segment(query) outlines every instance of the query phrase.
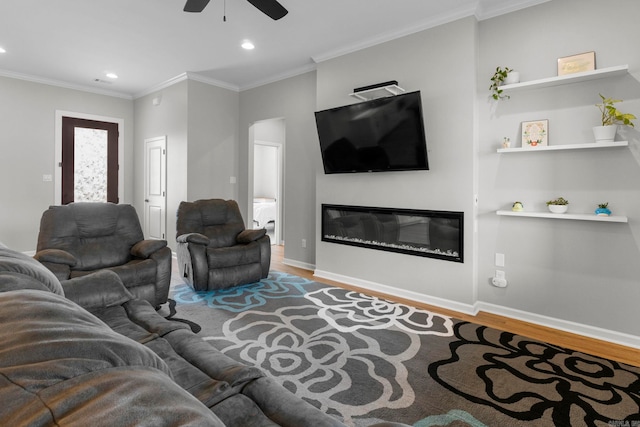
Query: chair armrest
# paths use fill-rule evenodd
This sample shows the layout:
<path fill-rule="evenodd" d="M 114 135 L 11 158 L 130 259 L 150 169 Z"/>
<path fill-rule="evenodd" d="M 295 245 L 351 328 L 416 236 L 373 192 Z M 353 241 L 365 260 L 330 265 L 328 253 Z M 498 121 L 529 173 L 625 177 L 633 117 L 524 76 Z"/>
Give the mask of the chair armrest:
<path fill-rule="evenodd" d="M 263 229 L 246 229 L 239 233 L 236 239 L 237 239 L 238 243 L 249 243 L 257 240 L 261 238 L 266 235 L 266 229 L 262 228 Z"/>
<path fill-rule="evenodd" d="M 153 240 L 149 239 L 140 241 L 133 246 L 130 251 L 132 255 L 136 257 L 145 259 L 150 257 L 154 253 L 163 248 L 167 246 L 167 240 Z"/>
<path fill-rule="evenodd" d="M 35 259 L 43 263 L 47 263 L 62 264 L 67 265 L 71 267 L 75 266 L 77 262 L 76 258 L 68 252 L 60 249 L 45 249 L 37 252 L 34 256 Z"/>
<path fill-rule="evenodd" d="M 209 245 L 209 238 L 203 234 L 197 233 L 188 233 L 178 236 L 176 240 L 179 243 L 194 243 L 204 245 Z"/>
<path fill-rule="evenodd" d="M 117 274 L 110 270 L 101 270 L 93 273 L 61 282 L 66 297 L 89 311 L 94 311 L 98 309 L 119 305 L 134 298 L 132 294 L 128 291 Z"/>

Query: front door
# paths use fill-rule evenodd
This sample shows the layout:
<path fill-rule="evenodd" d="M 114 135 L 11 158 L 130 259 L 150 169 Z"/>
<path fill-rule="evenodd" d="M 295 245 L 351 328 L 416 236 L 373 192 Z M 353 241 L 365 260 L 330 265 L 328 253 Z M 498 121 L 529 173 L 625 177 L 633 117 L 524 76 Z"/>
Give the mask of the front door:
<path fill-rule="evenodd" d="M 62 188 L 61 204 L 67 204 L 73 202 L 109 202 L 118 203 L 118 123 L 106 122 L 62 116 L 62 160 L 61 164 Z"/>

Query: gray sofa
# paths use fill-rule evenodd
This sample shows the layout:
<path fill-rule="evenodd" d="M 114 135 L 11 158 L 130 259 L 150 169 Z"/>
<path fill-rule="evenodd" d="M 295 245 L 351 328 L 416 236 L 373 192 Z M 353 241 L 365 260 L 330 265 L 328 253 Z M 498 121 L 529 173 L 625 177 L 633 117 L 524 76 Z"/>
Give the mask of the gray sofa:
<path fill-rule="evenodd" d="M 178 208 L 176 230 L 178 267 L 181 275 L 195 290 L 210 290 L 230 287 L 243 284 L 256 282 L 268 276 L 271 254 L 270 239 L 265 229 L 246 229 L 237 203 L 232 200 L 206 199 L 193 202 L 181 202 Z"/>
<path fill-rule="evenodd" d="M 102 269 L 109 269 L 117 273 L 123 283 L 134 296 L 148 301 L 156 308 L 167 301 L 171 276 L 171 251 L 167 246 L 166 240 L 145 240 L 136 211 L 131 205 L 106 203 L 73 203 L 62 206 L 52 206 L 43 213 L 38 238 L 36 258 L 54 273 L 60 281 L 83 276 Z"/>
<path fill-rule="evenodd" d="M 277 426 L 304 427 L 343 426 L 340 422 L 292 394 L 257 368 L 246 366 L 229 358 L 192 333 L 186 325 L 162 318 L 147 301 L 133 297 L 115 272 L 106 270 L 60 282 L 52 273 L 32 258 L 0 245 L 0 402 L 0 425 L 23 426 L 125 426 Z"/>

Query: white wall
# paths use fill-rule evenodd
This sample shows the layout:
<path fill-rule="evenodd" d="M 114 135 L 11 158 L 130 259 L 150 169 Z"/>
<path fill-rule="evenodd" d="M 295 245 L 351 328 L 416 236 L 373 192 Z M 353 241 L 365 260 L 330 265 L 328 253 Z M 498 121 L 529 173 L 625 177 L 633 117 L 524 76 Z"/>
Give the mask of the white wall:
<path fill-rule="evenodd" d="M 640 57 L 632 43 L 640 38 L 637 19 L 640 14 L 640 3 L 633 0 L 590 1 L 580 0 L 557 0 L 480 23 L 478 87 L 480 152 L 479 265 L 479 298 L 489 309 L 566 329 L 580 329 L 580 323 L 606 339 L 628 342 L 635 339 L 621 334 L 632 334 L 639 345 L 640 325 L 637 315 L 640 298 L 640 180 L 639 131 L 628 128 L 621 131 L 618 138 L 630 140 L 630 148 L 499 155 L 495 151 L 504 135 L 520 145 L 520 122 L 530 120 L 549 119 L 549 145 L 593 142 L 591 126 L 599 124 L 598 94 L 624 99 L 619 109 L 640 116 Z M 513 93 L 510 100 L 495 103 L 487 101 L 489 80 L 496 66 L 507 66 L 519 70 L 523 81 L 552 77 L 557 73 L 557 58 L 595 50 L 597 68 L 628 64 L 631 74 L 623 77 Z M 515 200 L 523 201 L 526 210 L 547 210 L 544 202 L 559 196 L 569 199 L 571 212 L 593 212 L 599 202 L 608 202 L 615 214 L 629 216 L 629 224 L 619 224 L 497 217 L 494 211 L 509 208 Z M 496 252 L 505 254 L 508 288 L 501 289 L 490 286 L 488 280 L 495 270 L 494 256 Z"/>
<path fill-rule="evenodd" d="M 468 310 L 475 301 L 474 266 L 473 201 L 474 179 L 474 132 L 476 24 L 475 18 L 467 18 L 455 22 L 320 63 L 317 72 L 318 110 L 357 102 L 349 96 L 353 88 L 396 79 L 406 91 L 421 91 L 430 167 L 430 171 L 422 171 L 324 175 L 319 172 L 317 179 L 316 214 L 319 218 L 321 203 L 432 210 L 461 211 L 465 214 L 464 236 L 465 263 L 458 263 L 317 241 L 316 274 L 353 283 L 373 286 L 382 285 L 392 287 L 393 292 L 431 301 L 436 298 L 448 301 L 454 306 L 462 305 Z M 315 235 L 320 236 L 319 220 Z"/>
<path fill-rule="evenodd" d="M 256 144 L 254 147 L 254 196 L 262 198 L 275 198 L 277 194 L 277 185 L 278 181 L 277 176 L 277 147 L 273 146 Z"/>
<path fill-rule="evenodd" d="M 54 175 L 55 111 L 59 110 L 124 119 L 124 166 L 124 196 L 120 203 L 131 203 L 133 199 L 133 101 L 125 99 L 90 93 L 0 76 L 0 115 L 1 119 L 0 148 L 0 241 L 18 251 L 35 251 L 41 215 L 49 206 L 60 202 L 54 200 L 55 187 L 59 182 L 43 182 L 43 175 Z"/>

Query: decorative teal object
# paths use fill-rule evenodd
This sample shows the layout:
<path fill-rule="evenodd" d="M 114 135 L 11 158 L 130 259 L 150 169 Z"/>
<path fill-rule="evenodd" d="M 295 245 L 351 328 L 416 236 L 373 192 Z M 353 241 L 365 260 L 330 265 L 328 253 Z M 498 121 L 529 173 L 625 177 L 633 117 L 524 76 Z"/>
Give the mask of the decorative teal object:
<path fill-rule="evenodd" d="M 598 205 L 598 207 L 595 211 L 595 214 L 599 216 L 607 216 L 611 215 L 611 211 L 612 210 L 608 209 L 608 201 L 607 203 L 603 203 Z"/>

